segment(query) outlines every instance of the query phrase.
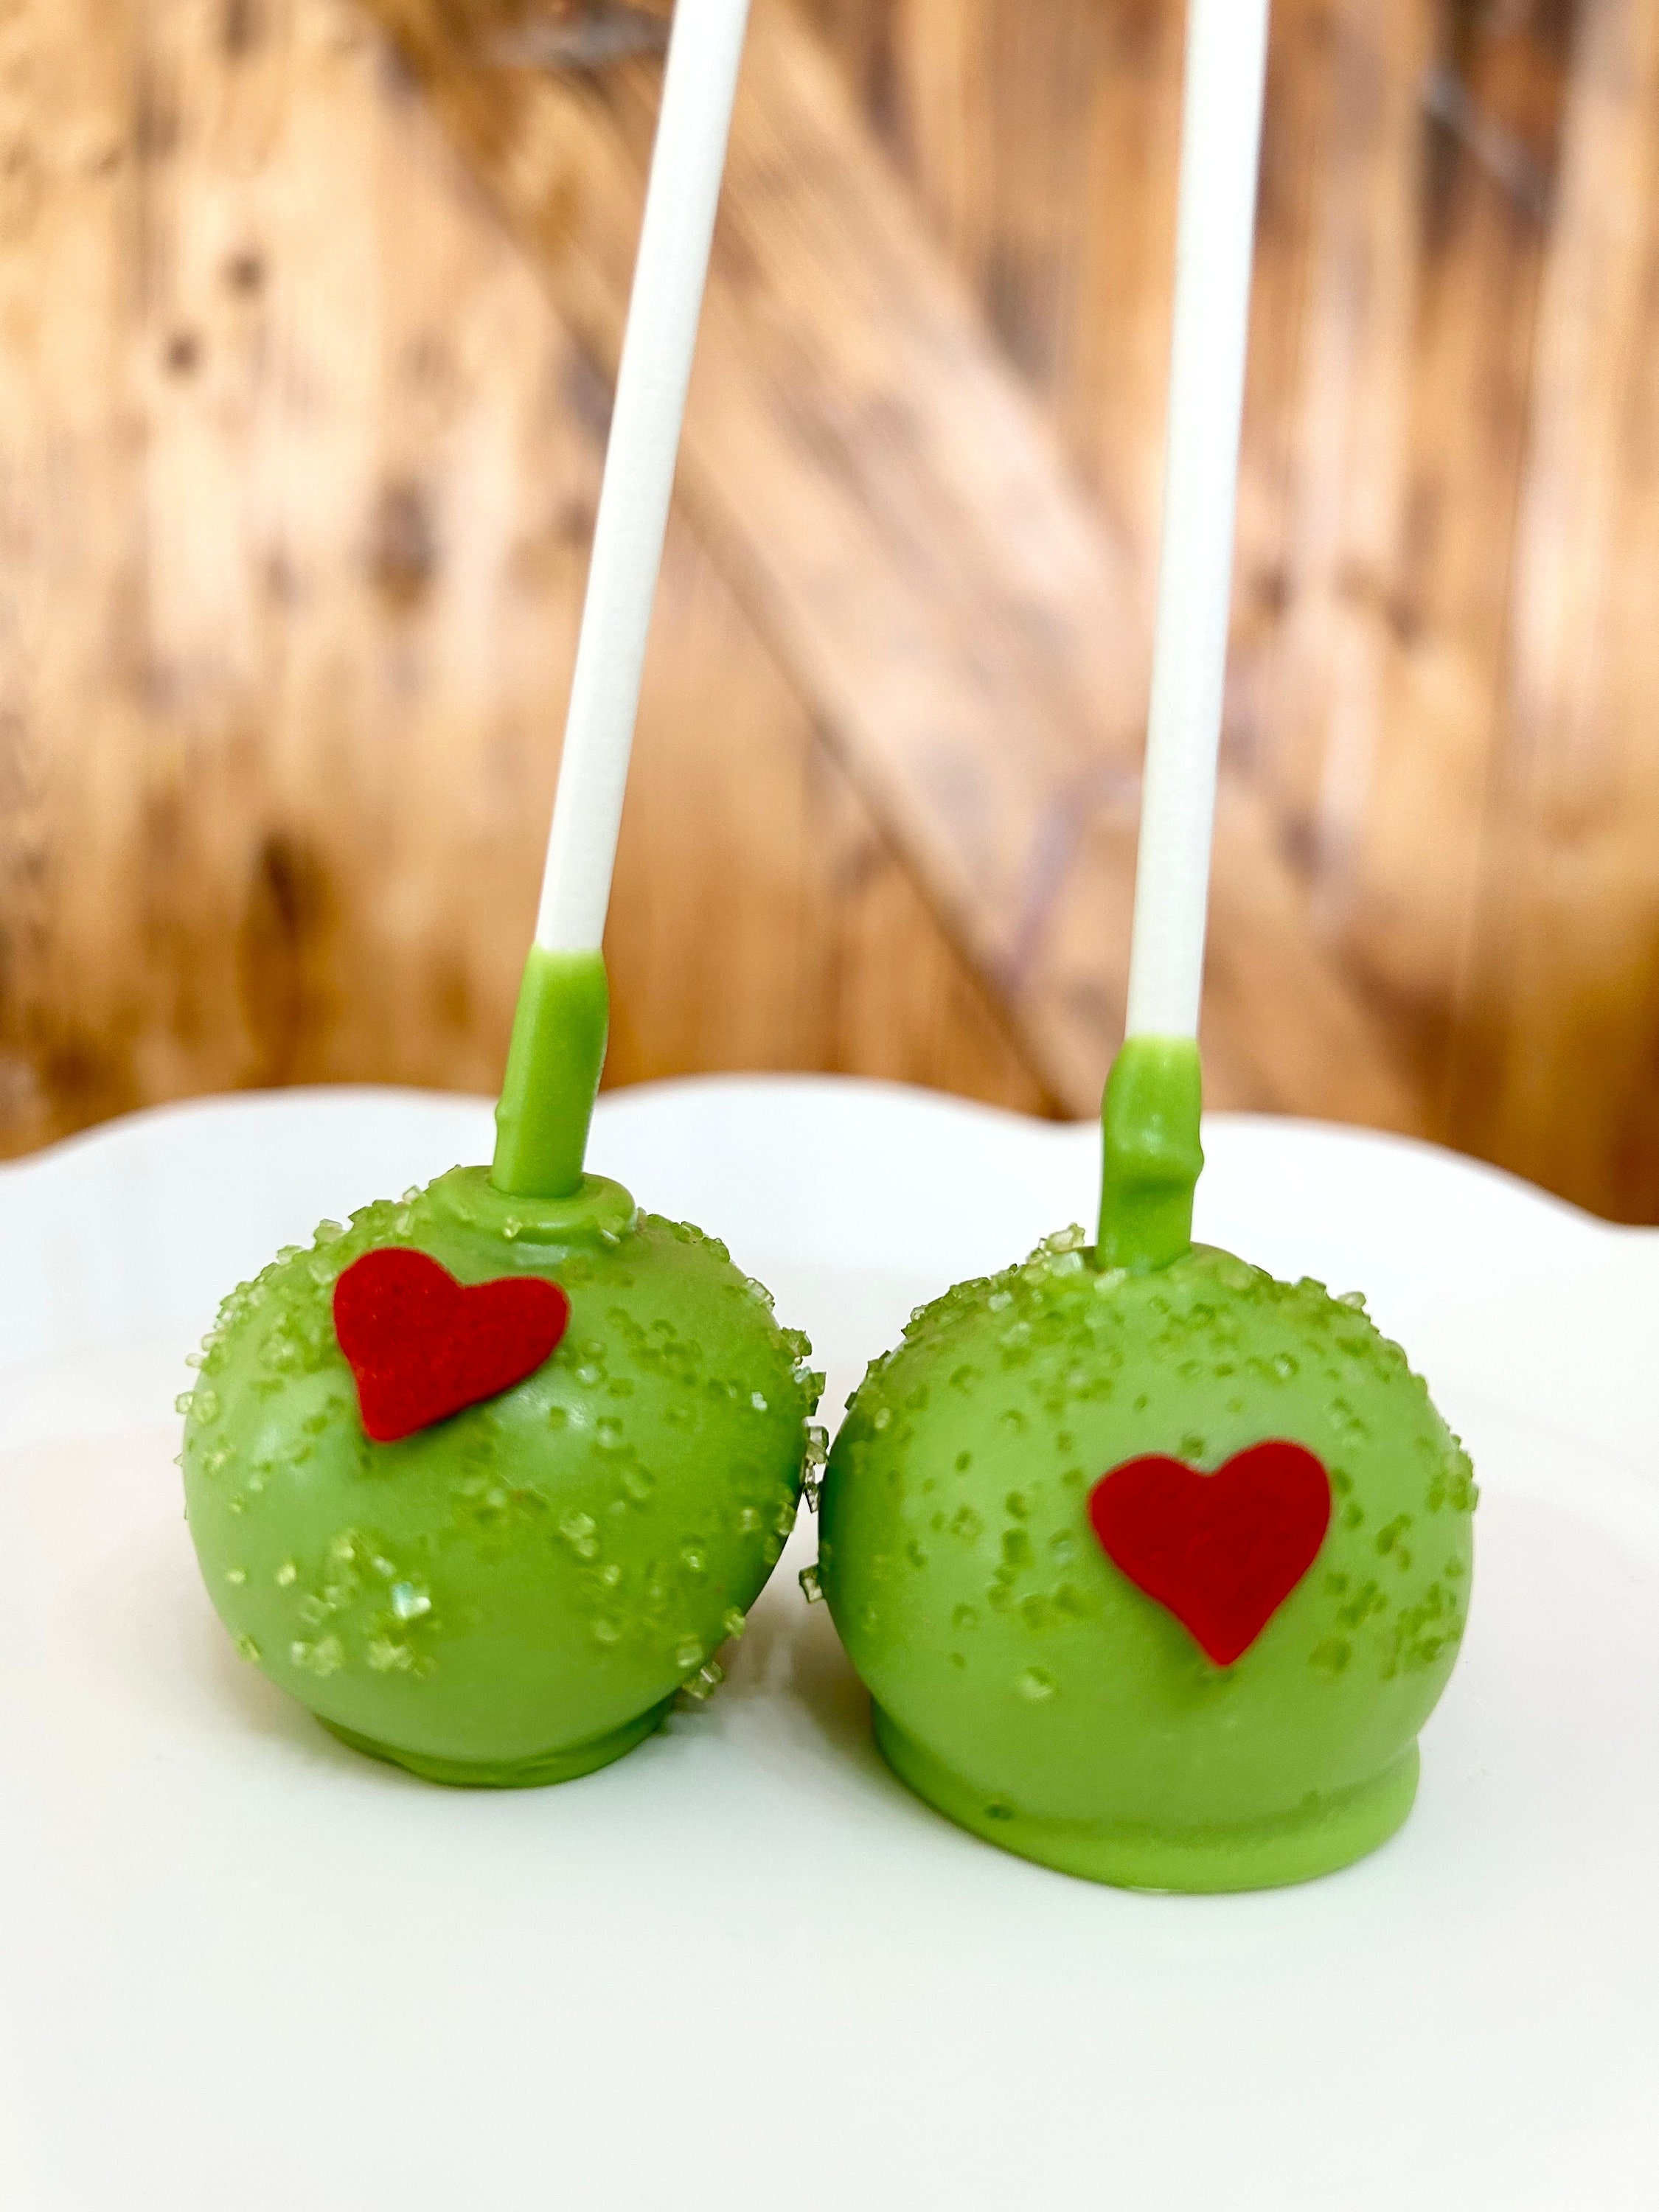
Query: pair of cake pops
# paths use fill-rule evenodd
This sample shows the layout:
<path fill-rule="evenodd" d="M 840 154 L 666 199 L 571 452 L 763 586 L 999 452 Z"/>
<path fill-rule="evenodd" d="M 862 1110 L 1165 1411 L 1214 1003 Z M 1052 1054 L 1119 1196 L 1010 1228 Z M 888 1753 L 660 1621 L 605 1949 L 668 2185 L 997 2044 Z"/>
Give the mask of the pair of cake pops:
<path fill-rule="evenodd" d="M 1165 541 L 1127 1042 L 1107 1084 L 1099 1235 L 1064 1231 L 1005 1275 L 947 1291 L 872 1369 L 849 1406 L 823 1480 L 820 1579 L 892 1767 L 914 1790 L 963 1826 L 1039 1861 L 1104 1881 L 1166 1889 L 1232 1889 L 1297 1880 L 1348 1863 L 1397 1828 L 1415 1793 L 1418 1733 L 1451 1671 L 1468 1601 L 1473 1491 L 1468 1462 L 1407 1363 L 1358 1307 L 1190 1242 L 1200 1088 L 1195 1027 L 1226 622 L 1267 0 L 1194 0 L 1189 32 Z M 680 1692 L 705 1693 L 781 1553 L 822 1439 L 809 1347 L 712 1238 L 650 1215 L 583 1164 L 607 1026 L 602 933 L 647 628 L 746 15 L 746 0 L 678 0 L 539 915 L 509 1051 L 495 1160 L 323 1228 L 226 1301 L 187 1410 L 184 1463 L 190 1525 L 210 1596 L 244 1652 L 349 1743 L 436 1781 L 512 1787 L 572 1778 L 618 1758 L 659 1724 Z"/>

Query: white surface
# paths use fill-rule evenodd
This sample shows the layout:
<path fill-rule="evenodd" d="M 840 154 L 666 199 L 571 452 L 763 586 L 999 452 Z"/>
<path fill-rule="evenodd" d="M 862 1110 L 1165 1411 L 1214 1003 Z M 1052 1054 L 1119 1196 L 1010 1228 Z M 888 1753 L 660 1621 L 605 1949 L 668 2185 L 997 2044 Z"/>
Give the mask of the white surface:
<path fill-rule="evenodd" d="M 330 1092 L 210 1103 L 135 1119 L 0 1173 L 0 2198 L 8 2212 L 362 2212 L 615 2208 L 1147 2206 L 1274 2212 L 1651 2210 L 1659 2163 L 1659 1489 L 1652 1437 L 1659 1237 L 1607 1230 L 1492 1173 L 1397 1141 L 1276 1122 L 1212 1121 L 1200 1230 L 1284 1272 L 1365 1285 L 1473 1445 L 1484 1491 L 1466 1656 L 1425 1738 L 1423 1795 L 1401 1837 L 1359 1868 L 1303 1889 L 1242 1899 L 1135 1899 L 1047 1874 L 959 1834 L 908 1797 L 880 1766 L 830 1624 L 794 1587 L 812 1529 L 799 1534 L 713 1704 L 605 1772 L 556 1790 L 501 1796 L 441 1792 L 350 1757 L 234 1657 L 196 1581 L 173 1464 L 180 1356 L 228 1282 L 330 1214 L 489 1151 L 486 1106 L 405 1094 Z M 918 1300 L 966 1269 L 998 1265 L 1095 1203 L 1096 1137 L 871 1085 L 755 1081 L 667 1085 L 601 1102 L 594 1158 L 654 1206 L 718 1229 L 819 1345 L 838 1400 Z"/>
<path fill-rule="evenodd" d="M 675 9 L 652 167 L 611 428 L 536 933 L 538 942 L 552 951 L 597 951 L 602 943 L 644 661 L 750 0 L 679 0 Z"/>
<path fill-rule="evenodd" d="M 1128 994 L 1129 1034 L 1190 1037 L 1197 1036 L 1216 780 L 1228 641 L 1236 502 L 1267 34 L 1268 0 L 1191 0 L 1188 13 L 1162 552 Z"/>

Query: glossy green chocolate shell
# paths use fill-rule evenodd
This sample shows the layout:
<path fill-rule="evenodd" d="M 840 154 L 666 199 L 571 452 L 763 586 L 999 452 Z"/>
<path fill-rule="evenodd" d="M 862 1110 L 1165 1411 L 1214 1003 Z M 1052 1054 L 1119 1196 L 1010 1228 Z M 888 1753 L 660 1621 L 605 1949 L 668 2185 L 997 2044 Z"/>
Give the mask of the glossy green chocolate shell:
<path fill-rule="evenodd" d="M 806 1370 L 807 1340 L 778 1326 L 767 1293 L 733 1267 L 723 1246 L 693 1228 L 636 1212 L 626 1192 L 590 1178 L 572 1200 L 504 1200 L 479 1170 L 458 1170 L 404 1201 L 376 1204 L 283 1255 L 226 1301 L 187 1407 L 183 1466 L 189 1523 L 211 1600 L 244 1655 L 349 1742 L 438 1780 L 505 1785 L 563 1779 L 616 1758 L 659 1723 L 680 1686 L 707 1683 L 717 1647 L 740 1630 L 793 1526 L 819 1377 Z M 569 1328 L 551 1358 L 517 1387 L 394 1444 L 368 1440 L 332 1324 L 331 1291 L 341 1270 L 369 1248 L 403 1244 L 428 1252 L 467 1284 L 525 1271 L 560 1281 L 572 1303 Z"/>
<path fill-rule="evenodd" d="M 1359 1308 L 1310 1281 L 1286 1285 L 1225 1253 L 1198 1246 L 1158 1271 L 1097 1270 L 1079 1230 L 1049 1241 L 1019 1268 L 955 1289 L 917 1314 L 900 1346 L 870 1370 L 833 1448 L 823 1491 L 819 1577 L 850 1657 L 875 1701 L 878 1741 L 901 1778 L 953 1820 L 1000 1844 L 1068 1871 L 1139 1887 L 1219 1891 L 1296 1881 L 1347 1863 L 1390 1834 L 1410 1810 L 1417 1775 L 1417 1736 L 1452 1671 L 1469 1600 L 1474 1490 L 1468 1461 L 1405 1359 Z M 1086 1512 L 1090 1490 L 1104 1473 L 1141 1454 L 1170 1454 L 1207 1472 L 1268 1437 L 1305 1444 L 1328 1468 L 1335 1510 L 1315 1565 L 1234 1665 L 1215 1666 L 1173 1615 L 1135 1588 L 1101 1550 Z"/>

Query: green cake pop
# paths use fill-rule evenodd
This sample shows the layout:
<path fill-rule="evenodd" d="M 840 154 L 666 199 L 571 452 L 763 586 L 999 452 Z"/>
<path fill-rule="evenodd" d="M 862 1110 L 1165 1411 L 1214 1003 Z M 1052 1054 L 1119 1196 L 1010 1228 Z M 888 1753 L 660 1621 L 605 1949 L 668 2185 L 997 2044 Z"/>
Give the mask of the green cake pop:
<path fill-rule="evenodd" d="M 1401 1351 L 1379 1334 L 1358 1303 L 1309 1281 L 1286 1285 L 1186 1235 L 1197 1166 L 1196 1054 L 1143 1037 L 1125 1045 L 1107 1092 L 1107 1182 L 1098 1239 L 1065 1231 L 1005 1274 L 958 1286 L 917 1314 L 900 1346 L 871 1369 L 836 1440 L 823 1492 L 819 1577 L 849 1656 L 872 1694 L 880 1747 L 902 1779 L 944 1813 L 988 1839 L 1074 1874 L 1139 1887 L 1228 1890 L 1294 1881 L 1345 1864 L 1392 1834 L 1410 1809 L 1418 1777 L 1417 1735 L 1451 1672 L 1468 1607 L 1474 1492 L 1468 1462 Z M 1286 1530 L 1284 1498 L 1245 1455 L 1288 1443 L 1328 1480 L 1328 1516 Z M 1117 1528 L 1102 1510 L 1115 1480 L 1152 1457 L 1151 1486 Z M 1213 1635 L 1217 1607 L 1243 1609 L 1231 1641 L 1261 1622 L 1242 1652 Z"/>
<path fill-rule="evenodd" d="M 1164 547 L 1126 1042 L 1107 1082 L 1099 1233 L 1066 1231 L 1003 1275 L 960 1285 L 916 1314 L 900 1346 L 870 1369 L 837 1437 L 823 1491 L 819 1583 L 873 1704 L 877 1741 L 902 1780 L 964 1828 L 1054 1868 L 1121 1885 L 1181 1890 L 1233 1890 L 1293 1881 L 1342 1866 L 1382 1841 L 1407 1818 L 1418 1783 L 1418 1734 L 1452 1671 L 1469 1600 L 1474 1490 L 1468 1462 L 1405 1358 L 1351 1298 L 1270 1275 L 1191 1239 L 1194 1190 L 1201 1166 L 1197 1020 L 1222 696 L 1267 0 L 1194 0 L 1190 10 Z"/>
<path fill-rule="evenodd" d="M 210 1597 L 243 1653 L 349 1743 L 438 1781 L 512 1786 L 568 1779 L 616 1759 L 659 1724 L 681 1687 L 706 1693 L 793 1526 L 818 1389 L 805 1337 L 779 1328 L 768 1295 L 701 1231 L 640 1212 L 629 1192 L 583 1167 L 609 1021 L 602 936 L 646 638 L 745 18 L 747 0 L 679 0 L 571 700 L 541 911 L 515 1018 L 492 1168 L 456 1169 L 422 1189 L 324 1225 L 226 1301 L 187 1403 L 183 1462 L 189 1523 Z"/>
<path fill-rule="evenodd" d="M 807 1340 L 777 1325 L 768 1295 L 698 1230 L 641 1212 L 619 1184 L 586 1176 L 562 1197 L 505 1188 L 479 1168 L 456 1170 L 402 1200 L 375 1204 L 283 1255 L 226 1301 L 187 1410 L 183 1465 L 190 1526 L 210 1595 L 244 1654 L 347 1741 L 437 1780 L 509 1785 L 568 1779 L 618 1756 L 661 1723 L 682 1684 L 698 1692 L 718 1680 L 717 1649 L 741 1628 L 793 1526 L 819 1377 L 807 1370 Z M 424 1253 L 465 1285 L 518 1279 L 561 1285 L 569 1319 L 551 1354 L 514 1385 L 388 1442 L 370 1437 L 335 1321 L 336 1287 L 353 1264 L 389 1251 Z M 570 1077 L 571 998 L 591 1006 L 604 971 L 535 955 L 524 1005 L 543 1018 L 560 1079 Z M 556 1115 L 542 1124 L 550 1152 L 569 1146 L 570 1123 Z M 514 1157 L 526 1131 L 504 1121 L 502 1152 Z"/>

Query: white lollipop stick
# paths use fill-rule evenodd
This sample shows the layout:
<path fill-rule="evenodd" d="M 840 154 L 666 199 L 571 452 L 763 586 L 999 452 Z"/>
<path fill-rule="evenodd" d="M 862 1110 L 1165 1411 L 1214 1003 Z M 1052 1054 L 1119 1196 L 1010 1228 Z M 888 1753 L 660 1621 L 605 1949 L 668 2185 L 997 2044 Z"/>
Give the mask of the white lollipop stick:
<path fill-rule="evenodd" d="M 1151 706 L 1142 799 L 1127 1022 L 1127 1035 L 1195 1039 L 1200 1010 L 1215 794 L 1228 641 L 1237 490 L 1270 0 L 1189 0 L 1164 527 Z"/>
<path fill-rule="evenodd" d="M 651 171 L 611 423 L 536 932 L 538 945 L 554 952 L 598 951 L 603 939 L 647 640 L 746 24 L 750 0 L 677 0 Z"/>

